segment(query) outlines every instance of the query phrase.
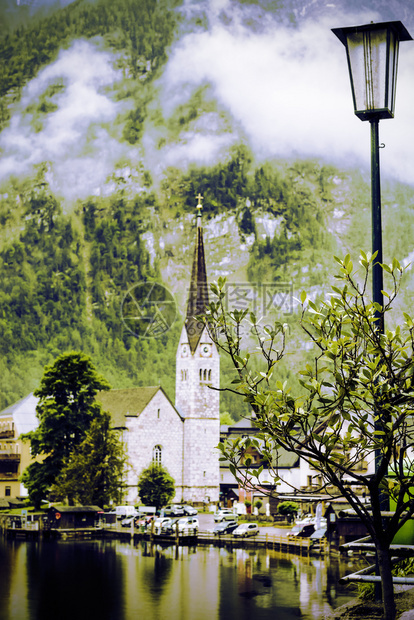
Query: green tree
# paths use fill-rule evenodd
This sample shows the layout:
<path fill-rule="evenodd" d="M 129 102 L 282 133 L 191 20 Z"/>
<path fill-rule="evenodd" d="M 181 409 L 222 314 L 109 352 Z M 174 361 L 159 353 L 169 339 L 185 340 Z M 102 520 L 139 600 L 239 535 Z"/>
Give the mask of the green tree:
<path fill-rule="evenodd" d="M 154 506 L 158 510 L 169 503 L 173 498 L 175 494 L 175 483 L 173 479 L 166 469 L 156 464 L 151 464 L 148 468 L 142 471 L 138 481 L 138 491 L 141 502 L 145 505 Z"/>
<path fill-rule="evenodd" d="M 103 507 L 109 504 L 112 499 L 116 505 L 122 500 L 123 492 L 123 483 L 126 464 L 126 456 L 122 442 L 119 438 L 116 430 L 111 427 L 111 415 L 104 411 L 100 416 L 93 419 L 84 439 L 77 450 L 73 451 L 65 467 L 51 489 L 51 495 L 58 500 L 63 500 L 69 497 L 83 505 L 97 505 Z"/>
<path fill-rule="evenodd" d="M 228 411 L 226 411 L 220 413 L 220 424 L 223 425 L 231 426 L 235 424 L 235 422 L 231 415 Z"/>
<path fill-rule="evenodd" d="M 297 503 L 290 501 L 285 501 L 278 504 L 278 510 L 279 514 L 284 515 L 296 515 L 298 512 L 300 507 Z"/>
<path fill-rule="evenodd" d="M 78 449 L 91 425 L 93 420 L 101 416 L 101 407 L 94 399 L 99 390 L 106 390 L 111 387 L 106 380 L 97 373 L 90 358 L 81 352 L 68 352 L 59 356 L 52 365 L 46 367 L 38 389 L 33 393 L 40 398 L 36 409 L 39 424 L 36 430 L 23 435 L 23 439 L 31 441 L 31 453 L 33 457 L 40 457 L 41 461 L 33 463 L 25 470 L 22 479 L 28 490 L 30 498 L 36 507 L 40 507 L 40 502 L 46 495 L 45 491 L 53 485 L 69 462 L 74 451 Z M 68 496 L 69 503 L 73 501 L 73 497 Z"/>
<path fill-rule="evenodd" d="M 277 366 L 284 354 L 286 343 L 286 326 L 279 323 L 261 332 L 255 316 L 250 314 L 250 322 L 258 337 L 258 343 L 266 368 L 261 372 L 252 372 L 249 353 L 241 353 L 240 323 L 247 318 L 247 312 L 235 311 L 228 314 L 224 308 L 225 282 L 222 278 L 212 289 L 219 299 L 211 304 L 206 324 L 216 326 L 210 330 L 219 347 L 230 356 L 238 374 L 230 389 L 248 402 L 256 414 L 257 438 L 229 440 L 219 446 L 241 484 L 246 480 L 239 469 L 245 450 L 252 446 L 259 449 L 271 468 L 272 458 L 279 447 L 294 453 L 322 475 L 321 491 L 334 487 L 336 494 L 346 499 L 365 525 L 375 546 L 381 581 L 384 619 L 393 620 L 396 615 L 391 567 L 390 546 L 397 532 L 414 515 L 414 468 L 412 422 L 414 407 L 413 373 L 414 369 L 414 322 L 410 315 L 403 313 L 400 324 L 394 329 L 380 329 L 382 315 L 391 325 L 392 317 L 391 310 L 398 294 L 403 270 L 396 259 L 389 265 L 383 264 L 382 269 L 391 279 L 390 293 L 384 292 L 385 303 L 383 308 L 369 300 L 367 291 L 374 257 L 361 252 L 360 259 L 362 274 L 355 273 L 349 254 L 344 260 L 336 259 L 339 264 L 338 285 L 332 287 L 332 296 L 317 303 L 307 300 L 305 292 L 301 294 L 301 325 L 307 337 L 315 345 L 314 364 L 307 364 L 301 373 L 301 392 L 294 396 L 287 383 L 277 380 Z M 385 496 L 395 504 L 392 516 L 384 519 L 381 499 Z M 264 467 L 248 472 L 250 480 L 258 479 Z M 363 465 L 367 460 L 371 465 L 372 474 L 366 475 Z M 361 496 L 361 487 L 366 489 L 369 503 Z M 274 472 L 276 483 L 279 476 Z"/>

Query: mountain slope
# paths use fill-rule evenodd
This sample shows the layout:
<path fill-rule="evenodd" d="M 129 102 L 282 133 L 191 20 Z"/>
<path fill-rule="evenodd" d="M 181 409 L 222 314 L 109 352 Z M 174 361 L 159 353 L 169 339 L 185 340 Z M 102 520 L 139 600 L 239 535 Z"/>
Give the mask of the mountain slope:
<path fill-rule="evenodd" d="M 303 157 L 295 148 L 272 157 L 256 137 L 262 131 L 283 140 L 248 97 L 237 97 L 246 109 L 234 105 L 234 92 L 225 91 L 228 75 L 237 75 L 238 64 L 230 64 L 222 82 L 208 72 L 213 56 L 205 56 L 205 74 L 179 71 L 178 57 L 202 59 L 205 41 L 218 42 L 230 51 L 217 66 L 233 61 L 234 44 L 243 44 L 251 56 L 262 40 L 269 47 L 274 36 L 300 36 L 309 20 L 324 19 L 331 9 L 325 2 L 287 2 L 280 4 L 226 2 L 215 14 L 210 3 L 172 3 L 98 0 L 94 3 L 78 0 L 63 9 L 9 33 L 0 39 L 0 57 L 3 61 L 0 77 L 0 222 L 2 233 L 0 240 L 0 408 L 15 401 L 37 386 L 44 365 L 64 350 L 81 349 L 91 354 L 99 370 L 117 387 L 162 383 L 173 399 L 175 352 L 186 301 L 193 247 L 196 195 L 204 195 L 203 223 L 210 281 L 223 274 L 229 278 L 228 307 L 248 304 L 267 322 L 277 317 L 290 324 L 291 350 L 279 373 L 292 378 L 309 353 L 297 326 L 295 298 L 306 288 L 313 298 L 327 293 L 333 266 L 332 255 L 370 249 L 369 170 L 358 161 L 340 162 L 333 151 L 311 157 L 308 143 Z M 171 292 L 177 304 L 177 318 L 169 330 L 157 338 L 135 337 L 123 316 L 123 303 L 135 286 L 144 282 L 159 282 Z M 413 185 L 383 177 L 384 257 L 410 261 L 412 252 L 414 193 Z M 413 285 L 408 272 L 400 305 L 411 306 Z M 230 395 L 222 397 L 222 408 L 237 418 Z M 395 11 L 402 3 L 377 4 L 376 11 Z M 228 362 L 222 361 L 223 384 L 232 375 Z M 357 4 L 347 3 L 356 12 Z"/>

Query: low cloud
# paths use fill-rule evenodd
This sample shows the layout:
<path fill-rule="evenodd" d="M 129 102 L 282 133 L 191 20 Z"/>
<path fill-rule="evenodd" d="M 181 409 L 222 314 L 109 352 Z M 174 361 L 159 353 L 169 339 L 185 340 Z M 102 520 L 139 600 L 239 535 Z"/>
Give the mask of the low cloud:
<path fill-rule="evenodd" d="M 39 72 L 38 76 L 27 84 L 23 90 L 21 99 L 13 111 L 9 126 L 0 134 L 0 149 L 2 153 L 0 164 L 0 181 L 7 180 L 10 174 L 17 176 L 31 174 L 34 166 L 45 161 L 52 162 L 51 177 L 52 189 L 70 200 L 87 196 L 95 191 L 112 172 L 116 161 L 125 154 L 125 148 L 113 133 L 110 127 L 126 104 L 113 101 L 108 90 L 122 76 L 113 67 L 113 55 L 99 49 L 98 45 L 79 39 L 73 43 L 69 49 L 61 51 L 57 60 Z M 43 114 L 38 109 L 43 97 L 54 111 Z"/>
<path fill-rule="evenodd" d="M 341 12 L 337 5 L 326 5 L 323 18 L 301 17 L 298 26 L 289 25 L 286 17 L 260 6 L 229 0 L 210 0 L 206 2 L 185 2 L 180 10 L 185 14 L 184 33 L 172 49 L 163 73 L 155 85 L 153 108 L 161 107 L 167 125 L 156 126 L 148 120 L 142 143 L 143 149 L 132 147 L 122 139 L 122 115 L 134 104 L 132 98 L 116 101 L 117 87 L 125 83 L 121 70 L 115 68 L 115 55 L 103 48 L 99 39 L 75 41 L 23 88 L 20 101 L 13 106 L 10 123 L 0 134 L 0 184 L 14 177 L 31 175 L 36 164 L 50 161 L 50 188 L 70 202 L 107 191 L 114 185 L 108 182 L 119 161 L 138 163 L 143 151 L 145 165 L 158 180 L 167 166 L 213 165 L 242 139 L 248 142 L 258 158 L 291 157 L 317 157 L 336 164 L 369 167 L 370 152 L 369 123 L 362 123 L 354 116 L 344 47 L 331 32 L 331 28 L 384 20 L 379 12 Z M 381 150 L 382 173 L 412 184 L 414 161 L 411 136 L 414 132 L 412 105 L 414 90 L 414 42 L 401 43 L 395 119 L 380 122 L 380 139 L 387 147 Z M 182 105 L 190 104 L 197 109 L 198 116 L 184 125 L 169 123 Z M 210 104 L 203 110 L 194 94 L 205 92 Z M 404 23 L 414 35 L 414 23 Z M 341 0 L 342 7 L 352 0 Z"/>
<path fill-rule="evenodd" d="M 211 84 L 218 101 L 226 108 L 248 138 L 258 157 L 288 157 L 292 156 L 321 157 L 338 164 L 369 165 L 370 152 L 369 123 L 363 123 L 354 115 L 344 46 L 332 33 L 331 28 L 381 20 L 379 13 L 341 14 L 332 4 L 332 15 L 327 14 L 318 21 L 306 20 L 297 28 L 285 26 L 267 12 L 260 29 L 250 27 L 240 6 L 233 12 L 231 21 L 223 19 L 223 12 L 230 3 L 225 1 L 217 2 L 209 13 L 210 27 L 208 31 L 198 31 L 185 35 L 173 49 L 162 79 L 164 112 L 168 117 L 176 106 L 182 104 L 189 91 L 203 84 Z M 413 72 L 414 62 L 414 44 L 401 43 L 397 95 L 396 118 L 381 123 L 380 136 L 387 148 L 381 152 L 383 171 L 401 180 L 412 184 L 413 155 L 411 141 L 407 137 L 413 134 L 414 126 L 412 103 L 414 92 Z"/>

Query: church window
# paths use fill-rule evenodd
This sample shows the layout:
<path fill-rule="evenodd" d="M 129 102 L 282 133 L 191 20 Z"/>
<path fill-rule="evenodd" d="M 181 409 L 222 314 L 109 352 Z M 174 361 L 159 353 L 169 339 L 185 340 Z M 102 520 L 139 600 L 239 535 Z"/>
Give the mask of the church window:
<path fill-rule="evenodd" d="M 209 369 L 208 372 L 208 381 L 211 381 L 211 369 Z"/>
<path fill-rule="evenodd" d="M 154 464 L 159 466 L 161 465 L 162 457 L 162 449 L 160 445 L 156 445 L 153 449 L 153 462 Z"/>
<path fill-rule="evenodd" d="M 203 371 L 200 367 L 199 373 L 200 381 L 202 380 L 202 375 Z"/>
<path fill-rule="evenodd" d="M 160 409 L 158 409 L 157 412 L 157 417 L 159 420 L 160 416 Z"/>
<path fill-rule="evenodd" d="M 203 374 L 203 380 L 205 381 L 207 378 L 207 371 L 208 370 L 204 369 Z"/>

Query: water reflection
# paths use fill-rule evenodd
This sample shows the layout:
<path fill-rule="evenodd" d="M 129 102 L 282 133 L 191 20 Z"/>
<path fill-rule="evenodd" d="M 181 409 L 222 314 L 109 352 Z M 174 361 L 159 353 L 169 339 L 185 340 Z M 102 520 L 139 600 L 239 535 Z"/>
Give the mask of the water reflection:
<path fill-rule="evenodd" d="M 0 620 L 45 620 L 52 618 L 59 620 L 137 620 L 226 620 L 230 618 L 264 620 L 272 619 L 285 620 L 320 620 L 324 615 L 353 597 L 354 593 L 338 585 L 338 577 L 359 567 L 333 558 L 302 558 L 284 555 L 274 551 L 205 547 L 191 548 L 151 546 L 148 542 L 135 545 L 118 542 L 8 542 L 0 541 Z"/>

